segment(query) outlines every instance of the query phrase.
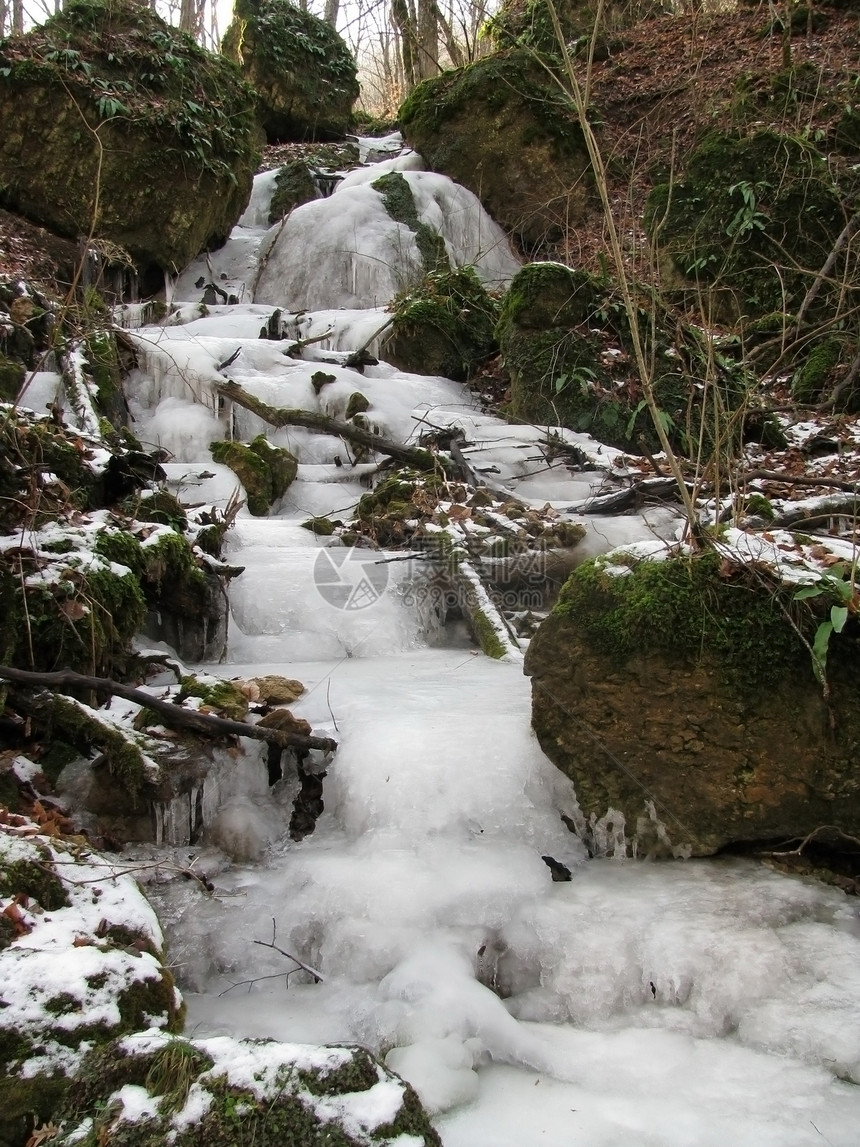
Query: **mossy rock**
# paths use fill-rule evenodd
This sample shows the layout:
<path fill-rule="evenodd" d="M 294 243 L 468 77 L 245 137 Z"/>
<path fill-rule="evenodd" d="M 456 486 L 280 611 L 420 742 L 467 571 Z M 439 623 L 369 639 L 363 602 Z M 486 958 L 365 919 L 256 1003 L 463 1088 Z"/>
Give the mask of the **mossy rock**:
<path fill-rule="evenodd" d="M 473 270 L 465 268 L 453 272 L 430 274 L 417 286 L 394 300 L 392 327 L 382 346 L 382 356 L 401 370 L 417 373 L 443 376 L 457 380 L 467 379 L 480 363 L 496 350 L 495 326 L 500 310 L 498 300 L 488 294 Z"/>
<path fill-rule="evenodd" d="M 198 1040 L 176 1039 L 154 1033 L 142 1033 L 95 1052 L 82 1066 L 75 1091 L 61 1113 L 63 1128 L 57 1144 L 104 1141 L 119 1147 L 161 1147 L 166 1141 L 182 1147 L 203 1143 L 216 1147 L 275 1147 L 325 1144 L 329 1147 L 380 1147 L 402 1141 L 416 1147 L 441 1147 L 441 1142 L 413 1090 L 361 1048 L 318 1047 L 276 1043 L 270 1040 L 236 1040 L 226 1037 Z M 124 1100 L 132 1094 L 148 1100 L 151 1114 L 131 1119 Z"/>
<path fill-rule="evenodd" d="M 200 698 L 206 708 L 213 710 L 229 719 L 239 721 L 244 720 L 248 710 L 249 698 L 239 687 L 229 681 L 210 677 L 187 676 L 182 678 L 180 692 L 176 699 L 180 703 L 189 697 Z"/>
<path fill-rule="evenodd" d="M 26 371 L 22 363 L 10 359 L 0 353 L 0 401 L 12 403 L 16 400 L 26 375 Z"/>
<path fill-rule="evenodd" d="M 112 331 L 95 329 L 87 334 L 84 341 L 86 372 L 92 380 L 97 411 L 107 422 L 112 431 L 119 431 L 125 427 L 128 412 L 123 391 L 122 374 L 115 336 Z"/>
<path fill-rule="evenodd" d="M 51 1121 L 73 1088 L 73 1073 L 90 1050 L 143 1027 L 175 1030 L 182 1026 L 183 1005 L 163 960 L 162 938 L 154 915 L 134 882 L 126 875 L 113 876 L 109 861 L 88 852 L 78 839 L 71 847 L 48 837 L 13 838 L 0 831 L 0 905 L 22 904 L 17 932 L 0 944 L 0 1143 L 23 1147 L 34 1125 Z"/>
<path fill-rule="evenodd" d="M 532 263 L 519 270 L 504 298 L 496 331 L 504 364 L 511 377 L 510 414 L 518 420 L 588 432 L 602 442 L 636 452 L 661 449 L 636 370 L 627 312 L 617 291 L 596 276 L 555 263 Z M 738 424 L 729 440 L 720 441 L 721 416 L 738 408 L 748 393 L 743 370 L 725 358 L 715 382 L 706 389 L 701 383 L 708 375 L 708 356 L 701 332 L 677 319 L 657 297 L 645 292 L 634 295 L 639 333 L 648 359 L 654 362 L 653 387 L 664 428 L 676 448 L 692 450 L 702 435 L 707 446 L 733 451 L 742 435 Z"/>
<path fill-rule="evenodd" d="M 701 141 L 686 158 L 682 179 L 673 185 L 658 185 L 648 198 L 645 221 L 659 250 L 667 285 L 694 292 L 699 284 L 709 292 L 714 314 L 728 320 L 759 317 L 775 311 L 795 311 L 799 306 L 815 272 L 824 264 L 846 220 L 828 165 L 814 147 L 798 138 L 769 130 L 748 134 L 713 133 Z M 827 307 L 829 291 L 820 292 L 816 308 Z"/>
<path fill-rule="evenodd" d="M 258 93 L 261 118 L 269 141 L 320 139 L 337 139 L 346 134 L 352 107 L 359 94 L 355 61 L 343 40 L 331 25 L 284 0 L 237 0 L 233 20 L 222 38 L 221 51 L 237 64 Z"/>
<path fill-rule="evenodd" d="M 274 225 L 296 207 L 317 198 L 317 188 L 310 168 L 304 159 L 296 159 L 281 167 L 275 180 L 275 186 L 270 205 L 269 222 Z"/>
<path fill-rule="evenodd" d="M 817 402 L 826 396 L 832 373 L 842 358 L 845 347 L 841 339 L 834 337 L 825 337 L 806 356 L 804 362 L 794 374 L 791 384 L 791 394 L 794 401 L 807 404 Z"/>
<path fill-rule="evenodd" d="M 146 6 L 126 0 L 76 0 L 39 28 L 0 43 L 0 118 L 5 126 L 0 144 L 0 201 L 35 221 L 72 238 L 88 233 L 96 217 L 96 235 L 124 247 L 142 268 L 182 269 L 204 246 L 223 241 L 245 207 L 258 158 L 260 137 L 254 95 L 231 63 L 202 49 L 188 36 L 170 27 Z"/>
<path fill-rule="evenodd" d="M 708 855 L 731 843 L 800 838 L 822 823 L 833 823 L 853 836 L 860 830 L 860 790 L 854 765 L 860 745 L 860 723 L 852 696 L 860 661 L 854 622 L 832 640 L 828 655 L 830 707 L 825 701 L 798 628 L 809 643 L 831 603 L 825 594 L 808 609 L 793 601 L 795 585 L 784 585 L 751 567 L 733 565 L 714 552 L 656 562 L 636 560 L 620 551 L 580 566 L 565 584 L 555 611 L 539 628 L 526 656 L 526 671 L 533 677 L 533 724 L 544 751 L 572 780 L 596 846 L 608 820 L 624 834 L 629 852 Z"/>
<path fill-rule="evenodd" d="M 264 436 L 260 435 L 247 445 L 237 442 L 215 442 L 210 446 L 214 460 L 231 468 L 243 484 L 247 495 L 249 512 L 255 516 L 266 516 L 274 503 L 284 494 L 296 475 L 298 462 L 287 449 L 272 446 Z"/>
<path fill-rule="evenodd" d="M 594 185 L 585 145 L 572 105 L 528 51 L 514 50 L 479 60 L 465 67 L 421 82 L 398 110 L 404 136 L 434 171 L 443 172 L 478 196 L 491 216 L 533 250 L 586 218 Z"/>

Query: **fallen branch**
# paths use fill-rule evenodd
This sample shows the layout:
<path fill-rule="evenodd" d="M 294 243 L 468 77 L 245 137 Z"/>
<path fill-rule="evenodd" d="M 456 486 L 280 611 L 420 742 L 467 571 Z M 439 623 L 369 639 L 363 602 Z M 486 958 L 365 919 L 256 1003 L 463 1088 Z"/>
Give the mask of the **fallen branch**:
<path fill-rule="evenodd" d="M 581 514 L 611 514 L 620 513 L 640 505 L 647 500 L 666 501 L 679 499 L 676 478 L 661 477 L 644 479 L 627 488 L 605 495 L 596 495 L 570 508 Z"/>
<path fill-rule="evenodd" d="M 400 444 L 352 424 L 335 419 L 322 413 L 296 409 L 273 407 L 249 394 L 233 382 L 216 385 L 217 391 L 225 398 L 248 410 L 274 427 L 297 426 L 316 432 L 341 437 L 376 452 L 384 454 L 400 462 L 422 471 L 444 471 L 449 474 L 456 469 L 449 459 L 442 455 L 426 449 Z"/>
<path fill-rule="evenodd" d="M 122 697 L 158 713 L 167 725 L 188 728 L 210 735 L 236 735 L 264 741 L 286 749 L 334 751 L 338 743 L 329 738 L 286 732 L 220 717 L 184 708 L 169 701 L 154 697 L 144 691 L 109 679 L 90 677 L 67 670 L 41 674 L 0 665 L 0 679 L 8 680 L 24 686 L 60 690 L 64 688 L 90 690 Z"/>
<path fill-rule="evenodd" d="M 849 492 L 860 492 L 860 483 L 845 481 L 826 476 L 794 475 L 782 472 L 774 472 L 763 470 L 753 470 L 740 475 L 741 481 L 762 480 L 791 485 L 825 486 Z"/>

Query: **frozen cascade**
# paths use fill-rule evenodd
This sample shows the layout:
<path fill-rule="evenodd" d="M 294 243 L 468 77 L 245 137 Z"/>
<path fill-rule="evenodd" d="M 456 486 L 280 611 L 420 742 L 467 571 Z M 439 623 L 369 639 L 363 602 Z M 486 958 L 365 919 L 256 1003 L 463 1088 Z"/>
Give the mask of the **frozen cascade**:
<path fill-rule="evenodd" d="M 537 474 L 531 461 L 541 429 L 509 426 L 477 412 L 466 389 L 446 380 L 400 374 L 384 363 L 360 373 L 326 362 L 335 380 L 316 394 L 310 380 L 319 363 L 284 355 L 289 343 L 258 339 L 275 302 L 305 305 L 276 279 L 313 272 L 326 313 L 284 318 L 299 333 L 330 331 L 330 352 L 361 346 L 385 312 L 368 310 L 386 294 L 376 286 L 358 297 L 351 270 L 339 286 L 315 244 L 337 244 L 322 222 L 303 231 L 302 270 L 286 265 L 296 252 L 267 264 L 269 306 L 250 302 L 268 206 L 266 175 L 227 247 L 202 258 L 177 280 L 175 324 L 133 331 L 141 355 L 134 410 L 142 436 L 174 451 L 168 480 L 188 501 L 226 503 L 237 480 L 211 460 L 210 440 L 263 433 L 299 458 L 299 477 L 267 520 L 240 514 L 230 540 L 230 558 L 247 569 L 233 584 L 230 662 L 209 670 L 230 676 L 276 672 L 303 680 L 308 691 L 292 709 L 341 743 L 325 783 L 326 808 L 313 835 L 296 844 L 283 835 L 292 791 L 284 781 L 269 792 L 259 748 L 223 765 L 173 818 L 203 817 L 210 835 L 194 861 L 217 887 L 208 899 L 186 883 L 154 887 L 197 1035 L 227 1033 L 310 1042 L 364 1042 L 418 1087 L 447 1147 L 614 1147 L 625 1141 L 640 1147 L 857 1147 L 860 1106 L 860 916 L 843 894 L 737 860 L 666 864 L 590 859 L 560 818 L 579 815 L 571 785 L 544 759 L 529 729 L 529 687 L 517 666 L 491 662 L 465 647 L 428 647 L 408 562 L 362 568 L 375 591 L 352 609 L 333 599 L 324 571 L 334 551 L 299 525 L 311 514 L 345 516 L 363 491 L 368 466 L 347 466 L 342 442 L 295 429 L 274 432 L 244 411 L 219 408 L 213 385 L 227 375 L 269 403 L 341 414 L 353 390 L 368 397 L 373 423 L 406 440 L 422 417 L 467 429 L 470 462 L 494 484 L 538 505 L 575 506 L 587 497 L 618 453 L 568 431 L 595 469 L 572 476 L 562 465 Z M 591 532 L 589 552 L 675 528 L 670 516 L 603 521 Z M 362 171 L 311 212 L 331 203 L 356 227 L 371 214 L 368 175 Z M 271 940 L 274 926 L 278 945 L 323 972 L 324 984 L 282 974 L 292 965 L 252 939 Z M 415 170 L 412 157 L 404 166 L 422 210 L 430 210 L 438 178 Z M 198 281 L 214 279 L 242 301 L 200 310 Z M 573 870 L 570 883 L 552 883 L 547 855 Z M 229 864 L 212 837 L 257 863 Z"/>

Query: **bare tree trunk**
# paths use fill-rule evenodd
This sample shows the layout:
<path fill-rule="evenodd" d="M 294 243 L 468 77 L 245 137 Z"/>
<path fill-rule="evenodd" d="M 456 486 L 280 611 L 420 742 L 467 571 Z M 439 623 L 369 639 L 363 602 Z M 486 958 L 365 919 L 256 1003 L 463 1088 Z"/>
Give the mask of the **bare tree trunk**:
<path fill-rule="evenodd" d="M 439 15 L 436 0 L 418 0 L 417 37 L 419 47 L 418 60 L 418 78 L 423 79 L 435 76 L 440 71 L 439 62 Z"/>
<path fill-rule="evenodd" d="M 195 0 L 181 0 L 180 13 L 179 28 L 190 35 L 194 36 L 196 28 L 196 7 Z"/>
<path fill-rule="evenodd" d="M 418 47 L 415 23 L 410 12 L 408 0 L 391 0 L 391 17 L 399 36 L 399 45 L 404 85 L 409 89 L 413 88 L 419 79 L 417 55 Z"/>
<path fill-rule="evenodd" d="M 437 12 L 438 23 L 443 35 L 446 48 L 452 64 L 456 67 L 462 67 L 466 62 L 466 54 L 463 48 L 457 41 L 452 20 L 444 17 L 440 8 Z"/>
<path fill-rule="evenodd" d="M 338 14 L 339 12 L 340 0 L 326 0 L 324 12 L 324 20 L 334 28 L 336 28 Z"/>
<path fill-rule="evenodd" d="M 24 30 L 24 17 L 23 0 L 12 0 L 12 30 L 13 34 L 22 34 Z"/>

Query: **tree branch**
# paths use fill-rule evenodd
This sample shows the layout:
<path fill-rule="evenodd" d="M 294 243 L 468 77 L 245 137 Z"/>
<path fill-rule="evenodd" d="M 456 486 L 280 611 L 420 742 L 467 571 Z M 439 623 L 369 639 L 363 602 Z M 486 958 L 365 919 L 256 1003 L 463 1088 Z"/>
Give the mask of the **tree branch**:
<path fill-rule="evenodd" d="M 208 735 L 236 735 L 264 741 L 281 747 L 306 750 L 315 749 L 334 752 L 338 743 L 329 738 L 286 732 L 190 710 L 168 701 L 154 697 L 143 691 L 109 679 L 90 677 L 67 670 L 48 673 L 38 673 L 0 665 L 0 678 L 30 687 L 41 687 L 61 691 L 65 688 L 92 690 L 122 697 L 158 713 L 167 725 L 189 728 Z"/>
<path fill-rule="evenodd" d="M 447 457 L 419 447 L 412 447 L 398 443 L 347 422 L 340 421 L 322 413 L 296 409 L 273 407 L 246 392 L 233 381 L 216 386 L 217 391 L 225 398 L 248 410 L 274 427 L 299 426 L 316 432 L 338 436 L 382 454 L 422 471 L 436 471 L 440 469 L 448 473 L 456 469 Z"/>

